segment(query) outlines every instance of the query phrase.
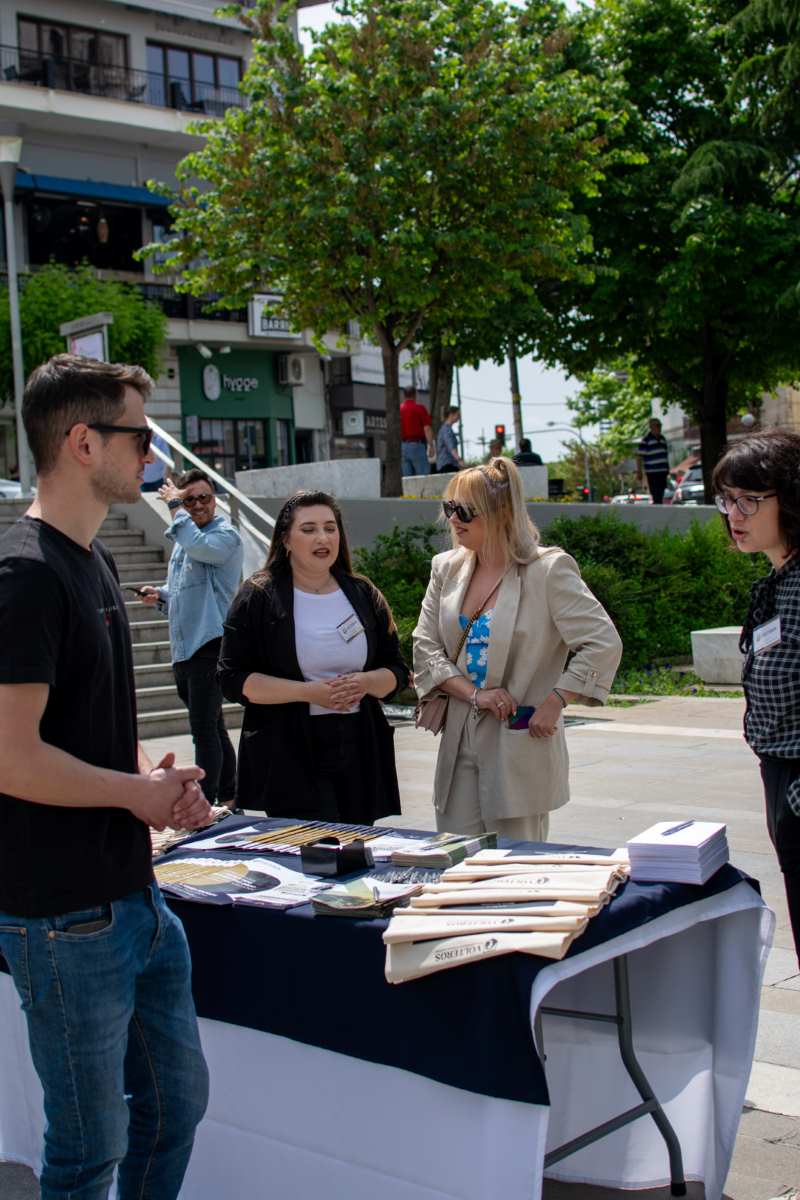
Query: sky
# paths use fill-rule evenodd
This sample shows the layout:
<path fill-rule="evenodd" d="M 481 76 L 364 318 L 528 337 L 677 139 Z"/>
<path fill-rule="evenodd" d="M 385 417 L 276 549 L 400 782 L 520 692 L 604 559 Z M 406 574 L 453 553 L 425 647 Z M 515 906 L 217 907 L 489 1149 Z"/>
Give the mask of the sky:
<path fill-rule="evenodd" d="M 561 457 L 563 441 L 575 440 L 573 434 L 546 428 L 551 423 L 556 426 L 570 425 L 572 415 L 566 406 L 565 400 L 579 391 L 579 383 L 557 370 L 551 370 L 527 356 L 518 362 L 524 434 L 530 437 L 534 448 L 546 462 Z M 471 458 L 481 455 L 481 438 L 492 439 L 495 424 L 505 424 L 509 443 L 513 440 L 513 425 L 508 365 L 485 362 L 477 369 L 461 368 L 459 372 L 466 457 Z M 330 4 L 318 4 L 298 11 L 301 40 L 306 47 L 311 41 L 304 30 L 319 29 L 336 16 Z M 454 386 L 453 404 L 456 399 Z"/>

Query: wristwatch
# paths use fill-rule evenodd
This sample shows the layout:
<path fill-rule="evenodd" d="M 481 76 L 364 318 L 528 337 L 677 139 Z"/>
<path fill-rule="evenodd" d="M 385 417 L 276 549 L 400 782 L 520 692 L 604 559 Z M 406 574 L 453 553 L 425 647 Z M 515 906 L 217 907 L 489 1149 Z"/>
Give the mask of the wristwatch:
<path fill-rule="evenodd" d="M 183 503 L 181 499 L 173 498 L 167 502 L 168 510 L 173 511 L 182 506 Z"/>

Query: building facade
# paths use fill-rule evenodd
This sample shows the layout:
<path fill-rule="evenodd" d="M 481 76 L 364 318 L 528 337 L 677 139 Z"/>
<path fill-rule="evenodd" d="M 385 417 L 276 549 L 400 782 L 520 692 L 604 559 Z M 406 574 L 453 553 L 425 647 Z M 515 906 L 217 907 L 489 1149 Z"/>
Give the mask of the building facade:
<path fill-rule="evenodd" d="M 167 349 L 149 413 L 229 478 L 248 465 L 268 466 L 328 457 L 330 442 L 322 362 L 307 334 L 295 335 L 278 319 L 265 317 L 257 299 L 247 312 L 212 312 L 208 300 L 185 297 L 133 255 L 141 246 L 164 238 L 168 228 L 167 200 L 146 190 L 148 179 L 173 184 L 177 162 L 202 143 L 189 127 L 197 117 L 215 117 L 244 102 L 237 87 L 250 53 L 249 33 L 234 20 L 215 18 L 216 0 L 4 0 L 0 8 L 0 135 L 21 137 L 22 149 L 14 196 L 17 258 L 21 276 L 52 260 L 73 266 L 86 261 L 106 277 L 129 281 L 168 316 Z M 0 476 L 6 476 L 16 462 L 13 400 L 0 397 Z"/>

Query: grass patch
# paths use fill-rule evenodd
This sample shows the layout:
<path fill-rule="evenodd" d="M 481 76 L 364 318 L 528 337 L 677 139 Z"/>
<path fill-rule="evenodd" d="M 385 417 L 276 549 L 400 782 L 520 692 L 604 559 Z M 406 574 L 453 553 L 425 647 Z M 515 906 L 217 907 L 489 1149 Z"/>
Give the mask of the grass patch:
<path fill-rule="evenodd" d="M 669 666 L 647 666 L 640 668 L 620 671 L 612 687 L 612 694 L 619 693 L 631 695 L 660 696 L 692 696 L 726 698 L 740 698 L 743 694 L 743 690 L 734 688 L 723 690 L 709 687 L 692 671 L 678 670 Z"/>

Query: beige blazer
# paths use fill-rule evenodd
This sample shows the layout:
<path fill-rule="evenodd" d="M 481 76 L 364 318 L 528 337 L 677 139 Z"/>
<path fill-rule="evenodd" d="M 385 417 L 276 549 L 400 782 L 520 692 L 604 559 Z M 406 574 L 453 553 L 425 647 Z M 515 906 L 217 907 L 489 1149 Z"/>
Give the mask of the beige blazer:
<path fill-rule="evenodd" d="M 538 706 L 555 686 L 580 694 L 586 704 L 601 704 L 607 696 L 621 657 L 622 643 L 607 613 L 583 582 L 574 559 L 557 547 L 541 547 L 532 563 L 513 566 L 503 580 L 495 601 L 488 651 L 486 688 L 504 686 L 519 704 Z M 477 720 L 476 744 L 482 766 L 480 784 L 482 810 L 500 819 L 552 811 L 569 801 L 568 760 L 562 720 L 551 738 L 532 738 L 526 731 L 514 731 L 487 713 Z M 462 633 L 459 616 L 475 561 L 473 553 L 458 548 L 433 557 L 431 576 L 413 638 L 415 687 L 421 698 L 452 676 L 466 675 L 466 648 L 462 649 L 456 665 L 450 659 Z M 434 801 L 437 811 L 446 813 L 453 774 L 465 720 L 472 719 L 470 705 L 450 696 L 445 728 L 441 736 L 434 781 Z"/>

